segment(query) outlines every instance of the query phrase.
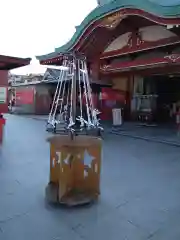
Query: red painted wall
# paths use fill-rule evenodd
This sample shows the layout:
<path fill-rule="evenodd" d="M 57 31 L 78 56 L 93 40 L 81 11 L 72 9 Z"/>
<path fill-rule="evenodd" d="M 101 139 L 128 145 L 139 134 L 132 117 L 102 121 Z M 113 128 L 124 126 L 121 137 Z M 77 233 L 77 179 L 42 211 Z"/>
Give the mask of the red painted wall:
<path fill-rule="evenodd" d="M 7 89 L 7 96 L 6 103 L 0 103 L 0 113 L 7 113 L 8 111 L 8 71 L 6 70 L 0 70 L 0 87 L 6 87 Z"/>
<path fill-rule="evenodd" d="M 19 106 L 25 104 L 33 104 L 34 102 L 34 87 L 30 88 L 23 88 L 25 89 L 20 88 L 18 89 L 17 87 L 15 95 L 16 106 Z"/>
<path fill-rule="evenodd" d="M 49 114 L 52 100 L 49 93 L 48 88 L 49 90 L 48 84 L 43 86 L 42 85 L 38 86 L 37 84 L 36 88 L 35 103 L 35 113 L 38 114 Z"/>
<path fill-rule="evenodd" d="M 35 113 L 38 114 L 49 114 L 51 105 L 52 98 L 51 100 L 50 96 L 46 95 L 41 95 L 37 94 L 36 97 Z"/>

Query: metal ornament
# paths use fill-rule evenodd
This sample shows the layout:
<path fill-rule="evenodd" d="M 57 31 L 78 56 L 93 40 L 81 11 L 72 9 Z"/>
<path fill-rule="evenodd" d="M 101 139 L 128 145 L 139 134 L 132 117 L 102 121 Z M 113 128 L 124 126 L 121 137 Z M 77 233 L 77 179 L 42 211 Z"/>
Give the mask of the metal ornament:
<path fill-rule="evenodd" d="M 64 125 L 64 129 L 72 136 L 78 132 L 83 132 L 83 130 L 87 130 L 86 133 L 92 129 L 96 129 L 99 131 L 103 130 L 100 124 L 100 120 L 98 116 L 101 113 L 96 109 L 94 108 L 93 103 L 92 96 L 92 92 L 89 79 L 88 74 L 86 59 L 84 56 L 78 55 L 73 53 L 69 53 L 64 55 L 63 60 L 63 68 L 60 72 L 60 75 L 58 79 L 57 86 L 47 124 L 47 126 L 51 126 L 55 133 L 58 125 Z M 77 110 L 79 107 L 79 113 Z M 82 107 L 85 105 L 85 108 Z"/>

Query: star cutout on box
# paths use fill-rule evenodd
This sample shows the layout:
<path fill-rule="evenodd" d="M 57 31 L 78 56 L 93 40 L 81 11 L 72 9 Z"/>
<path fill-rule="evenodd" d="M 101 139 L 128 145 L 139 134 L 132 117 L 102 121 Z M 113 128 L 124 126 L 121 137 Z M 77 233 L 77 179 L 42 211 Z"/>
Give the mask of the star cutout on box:
<path fill-rule="evenodd" d="M 84 165 L 91 167 L 92 160 L 95 158 L 89 154 L 87 150 L 85 150 L 84 155 Z"/>
<path fill-rule="evenodd" d="M 66 158 L 62 161 L 66 164 L 69 165 L 70 161 L 71 154 L 67 154 Z"/>

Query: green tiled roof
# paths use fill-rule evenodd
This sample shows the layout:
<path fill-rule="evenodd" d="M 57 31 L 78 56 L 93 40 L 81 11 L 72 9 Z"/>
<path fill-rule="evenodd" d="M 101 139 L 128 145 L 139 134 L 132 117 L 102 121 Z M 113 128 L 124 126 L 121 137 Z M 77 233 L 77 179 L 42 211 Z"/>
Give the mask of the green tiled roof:
<path fill-rule="evenodd" d="M 42 60 L 50 59 L 58 56 L 58 53 L 54 52 L 46 54 L 45 55 L 37 56 L 36 57 L 37 59 L 41 61 Z"/>
<path fill-rule="evenodd" d="M 50 58 L 52 58 L 58 55 L 58 53 L 62 53 L 70 51 L 71 49 L 77 42 L 80 37 L 84 32 L 87 27 L 94 21 L 99 19 L 108 14 L 124 8 L 131 8 L 140 9 L 158 16 L 169 18 L 175 18 L 180 17 L 180 2 L 175 4 L 173 0 L 168 5 L 164 5 L 162 4 L 162 0 L 161 1 L 161 5 L 159 4 L 160 0 L 156 0 L 157 2 L 153 1 L 147 0 L 115 0 L 111 2 L 98 7 L 93 10 L 83 21 L 80 26 L 77 27 L 76 30 L 75 34 L 72 36 L 71 40 L 64 45 L 58 48 L 56 48 L 54 53 L 46 54 L 48 55 L 37 56 L 38 61 L 39 60 L 44 60 Z"/>

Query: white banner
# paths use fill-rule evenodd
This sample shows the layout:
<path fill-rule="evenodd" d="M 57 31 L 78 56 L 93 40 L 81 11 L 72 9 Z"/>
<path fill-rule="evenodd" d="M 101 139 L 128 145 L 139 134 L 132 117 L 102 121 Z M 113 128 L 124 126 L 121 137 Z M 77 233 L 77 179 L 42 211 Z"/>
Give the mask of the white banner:
<path fill-rule="evenodd" d="M 0 87 L 0 104 L 6 103 L 7 99 L 7 88 L 5 87 Z"/>

